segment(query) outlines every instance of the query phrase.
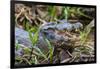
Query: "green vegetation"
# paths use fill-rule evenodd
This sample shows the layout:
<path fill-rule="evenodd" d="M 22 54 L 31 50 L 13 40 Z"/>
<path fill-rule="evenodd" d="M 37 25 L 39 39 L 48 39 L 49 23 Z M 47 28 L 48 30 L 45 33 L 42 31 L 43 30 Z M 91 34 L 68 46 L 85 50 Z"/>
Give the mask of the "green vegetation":
<path fill-rule="evenodd" d="M 47 6 L 44 5 L 40 6 L 34 6 L 33 9 L 35 9 L 36 12 L 34 12 L 32 11 L 32 7 L 28 7 L 24 5 L 22 6 L 27 8 L 23 10 L 25 12 L 21 12 L 22 9 L 19 6 L 19 10 L 15 10 L 18 11 L 20 11 L 18 15 L 18 13 L 14 13 L 16 14 L 16 20 L 15 20 L 18 27 L 20 28 L 20 27 L 26 31 L 27 31 L 29 36 L 28 35 L 30 42 L 31 40 L 32 46 L 33 47 L 23 46 L 22 47 L 23 43 L 21 44 L 16 43 L 15 46 L 16 51 L 19 51 L 17 50 L 22 49 L 22 53 L 24 53 L 20 56 L 15 56 L 15 62 L 19 64 L 26 64 L 30 65 L 37 64 L 47 64 L 62 63 L 60 62 L 67 60 L 65 59 L 73 59 L 65 62 L 68 63 L 77 62 L 85 61 L 83 62 L 92 61 L 92 60 L 88 59 L 91 58 L 91 55 L 94 55 L 94 38 L 92 37 L 90 39 L 89 37 L 91 34 L 91 32 L 93 32 L 95 33 L 95 31 L 92 31 L 94 26 L 90 25 L 91 21 L 94 20 L 94 17 L 90 15 L 91 11 L 89 8 L 76 7 L 68 6 Z M 41 34 L 41 28 L 46 24 L 52 22 L 59 24 L 58 21 L 59 20 L 65 20 L 72 24 L 79 22 L 83 24 L 83 29 L 80 29 L 79 27 L 78 31 L 72 30 L 73 31 L 68 31 L 64 29 L 63 31 L 55 30 L 53 30 L 54 33 L 59 35 L 63 37 L 62 38 L 60 41 L 57 41 L 57 39 L 54 41 L 51 40 L 46 37 L 46 35 L 48 35 L 51 33 L 47 34 Z M 40 37 L 40 34 L 43 35 L 43 40 L 41 41 L 39 41 Z M 44 19 L 43 17 L 42 19 L 41 16 L 38 15 L 45 15 Z M 44 44 L 39 44 L 39 42 L 43 42 L 44 40 Z M 43 47 L 41 47 L 45 45 L 48 45 L 44 47 L 48 47 L 46 49 Z M 86 61 L 81 59 L 83 58 L 82 57 L 87 59 Z M 92 12 L 94 15 L 93 11 L 96 9 L 92 8 L 93 9 Z M 42 14 L 42 12 L 45 13 L 47 13 L 47 16 L 46 14 Z M 52 28 L 50 28 L 50 31 L 52 31 Z M 85 54 L 87 56 L 82 56 Z M 89 55 L 89 58 L 86 57 Z M 93 37 L 94 35 L 93 33 L 92 35 Z M 53 37 L 50 38 L 54 39 Z M 39 11 L 37 10 L 38 8 L 39 10 Z M 46 32 L 48 30 L 47 28 Z M 60 56 L 59 57 L 55 57 L 58 56 Z M 84 11 L 87 10 L 89 11 Z M 34 16 L 32 15 L 35 14 Z M 63 55 L 61 56 L 58 55 Z M 72 55 L 71 57 L 69 56 Z M 64 36 L 64 40 L 63 38 Z M 67 58 L 66 57 L 67 54 Z M 28 10 L 29 9 L 31 10 Z M 33 18 L 34 17 L 36 18 Z M 81 21 L 83 22 L 80 22 Z M 33 23 L 30 23 L 31 22 Z M 67 41 L 68 40 L 70 41 Z M 73 48 L 75 49 L 72 49 Z"/>

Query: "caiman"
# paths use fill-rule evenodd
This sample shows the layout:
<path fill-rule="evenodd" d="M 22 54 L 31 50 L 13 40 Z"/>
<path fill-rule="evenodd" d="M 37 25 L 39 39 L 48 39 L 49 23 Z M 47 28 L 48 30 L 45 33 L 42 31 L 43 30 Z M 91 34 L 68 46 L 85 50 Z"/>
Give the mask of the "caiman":
<path fill-rule="evenodd" d="M 81 29 L 83 27 L 82 23 L 78 22 L 74 23 L 70 23 L 66 21 L 62 20 L 57 21 L 60 22 L 58 24 L 53 22 L 51 24 L 51 22 L 44 24 L 41 28 L 40 33 L 39 31 L 39 36 L 38 43 L 33 47 L 38 47 L 39 48 L 43 51 L 45 52 L 43 53 L 48 53 L 49 49 L 48 50 L 48 45 L 45 41 L 43 36 L 45 36 L 50 42 L 54 47 L 55 45 L 55 48 L 61 48 L 59 47 L 70 50 L 70 46 L 72 46 L 72 42 L 74 38 L 74 41 L 76 41 L 76 37 L 75 39 L 72 34 L 71 36 L 68 32 L 70 32 L 77 29 Z M 25 47 L 32 48 L 32 43 L 30 39 L 29 38 L 29 33 L 26 31 L 17 27 L 15 27 L 15 43 L 22 45 L 21 46 L 21 48 L 20 49 L 15 51 L 15 55 L 18 56 L 24 55 L 23 54 L 23 50 L 21 50 Z M 62 33 L 58 33 L 64 30 L 68 31 L 67 32 L 67 35 L 66 32 Z M 35 34 L 33 33 L 32 33 L 33 35 Z"/>

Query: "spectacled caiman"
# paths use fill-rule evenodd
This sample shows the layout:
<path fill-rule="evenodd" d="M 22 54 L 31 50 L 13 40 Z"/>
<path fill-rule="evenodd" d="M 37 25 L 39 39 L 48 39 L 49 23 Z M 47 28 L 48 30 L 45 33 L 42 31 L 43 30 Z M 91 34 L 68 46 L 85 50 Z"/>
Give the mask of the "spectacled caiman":
<path fill-rule="evenodd" d="M 71 43 L 71 41 L 70 43 L 71 37 L 62 35 L 57 33 L 57 31 L 61 31 L 65 30 L 70 31 L 77 29 L 79 29 L 83 27 L 82 23 L 78 22 L 74 23 L 70 23 L 66 21 L 62 20 L 61 21 L 60 19 L 58 24 L 56 23 L 51 22 L 53 23 L 50 22 L 45 24 L 41 27 L 40 33 L 39 31 L 39 36 L 38 43 L 33 47 L 38 47 L 39 48 L 45 52 L 47 53 L 49 51 L 48 46 L 43 37 L 43 35 L 45 35 L 47 39 L 51 42 L 52 45 L 53 43 L 53 46 L 58 46 L 56 45 L 60 46 L 59 45 L 63 47 L 64 46 L 66 46 L 66 48 L 71 48 L 69 47 Z M 32 43 L 29 38 L 29 33 L 26 31 L 20 28 L 16 27 L 15 28 L 15 43 L 19 44 L 23 47 L 21 48 L 20 49 L 15 51 L 15 55 L 17 56 L 21 56 L 23 53 L 22 49 L 25 47 L 31 48 L 32 47 Z M 34 37 L 34 33 L 32 33 L 33 35 Z"/>

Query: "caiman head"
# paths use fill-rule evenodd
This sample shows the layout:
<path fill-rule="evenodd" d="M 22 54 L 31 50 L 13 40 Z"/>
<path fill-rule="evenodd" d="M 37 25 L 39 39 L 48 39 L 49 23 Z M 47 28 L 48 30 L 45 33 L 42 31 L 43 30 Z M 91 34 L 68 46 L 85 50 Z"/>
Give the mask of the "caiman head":
<path fill-rule="evenodd" d="M 54 48 L 59 48 L 70 49 L 74 47 L 72 46 L 76 43 L 75 42 L 80 40 L 79 36 L 78 36 L 75 34 L 71 33 L 73 29 L 74 30 L 79 29 L 83 27 L 83 25 L 79 22 L 78 22 L 74 24 L 68 23 L 63 23 L 59 24 L 53 23 L 48 23 L 43 26 L 41 30 L 41 32 L 43 35 L 44 36 L 52 43 L 50 44 L 54 44 L 52 45 L 56 47 Z"/>

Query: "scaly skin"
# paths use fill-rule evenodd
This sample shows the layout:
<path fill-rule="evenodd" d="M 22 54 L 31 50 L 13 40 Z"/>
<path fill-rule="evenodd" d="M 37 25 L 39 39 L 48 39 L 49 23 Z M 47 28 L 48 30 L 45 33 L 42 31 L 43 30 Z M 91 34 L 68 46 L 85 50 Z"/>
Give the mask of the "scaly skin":
<path fill-rule="evenodd" d="M 63 46 L 64 46 L 63 48 L 65 48 L 65 47 L 66 46 L 69 46 L 67 47 L 66 47 L 67 48 L 70 46 L 71 42 L 69 41 L 71 41 L 70 37 L 66 36 L 66 37 L 63 35 L 61 35 L 57 33 L 56 32 L 55 30 L 59 30 L 57 31 L 61 30 L 69 30 L 67 31 L 75 30 L 75 29 L 83 27 L 83 25 L 82 24 L 78 22 L 74 24 L 66 23 L 65 22 L 63 23 L 57 24 L 53 23 L 49 23 L 44 25 L 41 29 L 40 33 L 39 34 L 39 40 L 37 44 L 36 43 L 36 47 L 38 47 L 43 50 L 43 51 L 47 53 L 49 50 L 48 51 L 48 46 L 46 42 L 44 40 L 43 36 L 47 36 L 46 37 L 51 43 L 52 44 L 55 46 L 59 45 L 58 46 L 58 47 Z M 28 32 L 22 29 L 16 27 L 15 30 L 15 39 L 16 43 L 20 44 L 25 47 L 31 48 L 32 46 L 32 44 L 29 38 L 29 36 Z M 22 55 L 23 51 L 22 53 L 22 50 L 18 49 L 20 50 L 16 51 L 15 50 L 16 56 L 19 55 L 19 56 Z M 34 36 L 34 33 L 33 34 Z"/>

